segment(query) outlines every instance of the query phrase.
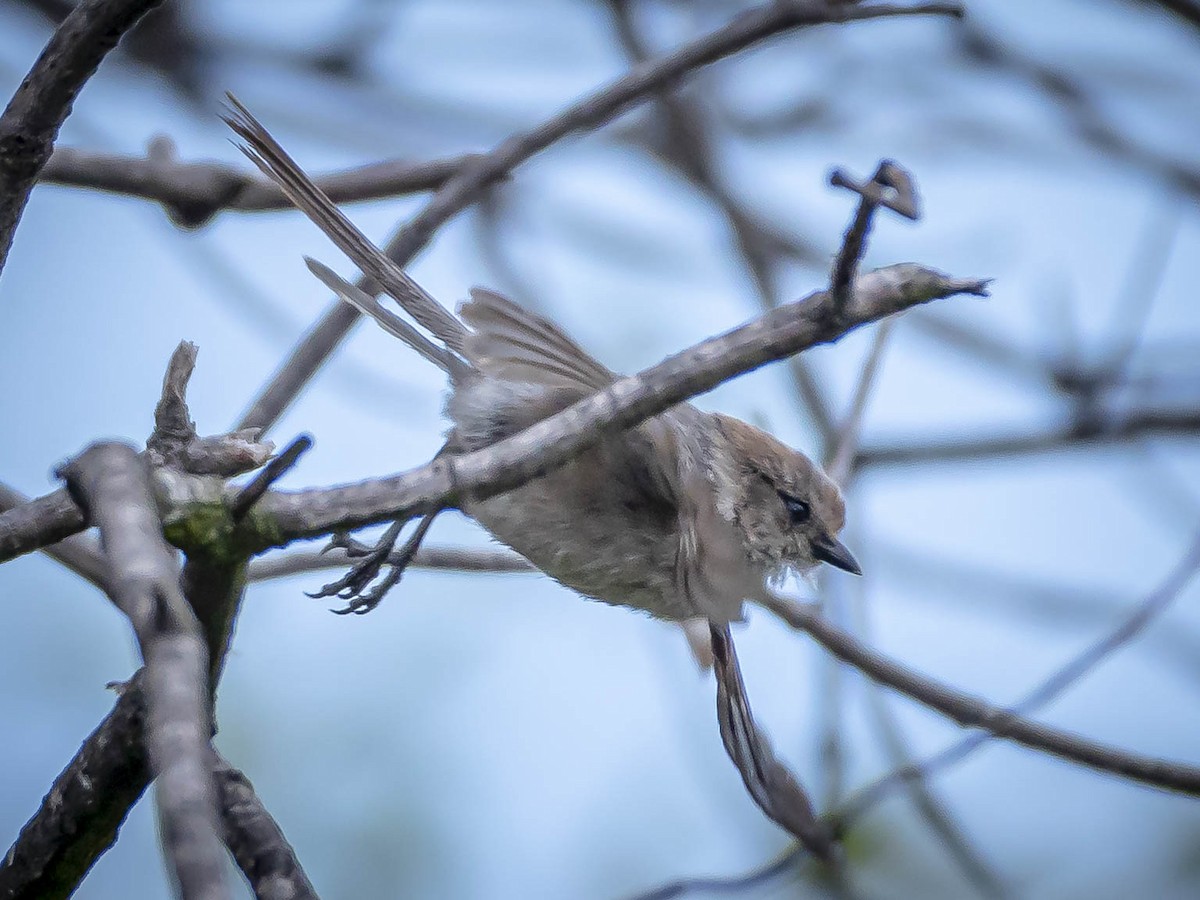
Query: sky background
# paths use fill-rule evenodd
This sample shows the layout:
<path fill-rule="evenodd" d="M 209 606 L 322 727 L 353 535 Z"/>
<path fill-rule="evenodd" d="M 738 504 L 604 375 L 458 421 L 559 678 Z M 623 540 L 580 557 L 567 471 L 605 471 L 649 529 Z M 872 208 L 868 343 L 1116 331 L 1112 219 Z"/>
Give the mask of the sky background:
<path fill-rule="evenodd" d="M 372 615 L 337 617 L 305 594 L 338 574 L 313 573 L 250 587 L 218 695 L 219 749 L 251 778 L 323 897 L 625 897 L 683 876 L 736 875 L 774 859 L 790 841 L 754 807 L 720 745 L 711 678 L 698 674 L 678 630 L 635 613 L 584 601 L 542 576 L 412 572 Z M 940 300 L 934 313 L 1002 341 L 1030 359 L 1103 360 L 1138 296 L 1154 295 L 1130 373 L 1155 377 L 1150 389 L 1117 393 L 1109 407 L 1195 408 L 1200 398 L 1200 223 L 1195 200 L 1163 171 L 1200 166 L 1200 32 L 1147 3 L 968 1 L 973 27 L 1088 87 L 1090 101 L 1140 152 L 1098 152 L 1067 108 L 1015 71 L 965 64 L 946 20 L 888 20 L 793 33 L 713 67 L 688 83 L 691 97 L 718 112 L 720 172 L 746 206 L 806 241 L 813 253 L 778 270 L 781 300 L 821 288 L 854 204 L 825 183 L 835 164 L 865 177 L 886 156 L 914 172 L 925 206 L 920 224 L 879 216 L 865 264 L 917 261 L 958 275 L 995 277 L 992 298 Z M 849 489 L 846 536 L 868 575 L 824 581 L 840 603 L 866 611 L 870 642 L 913 668 L 1000 704 L 1012 702 L 1116 623 L 1175 568 L 1200 529 L 1200 454 L 1193 436 L 1025 456 L 867 470 Z M 489 148 L 626 70 L 604 5 L 584 2 L 217 2 L 186 6 L 188 26 L 203 46 L 193 92 L 116 54 L 82 92 L 60 144 L 137 155 L 157 133 L 171 136 L 181 157 L 243 164 L 217 116 L 222 91 L 234 91 L 310 172 L 399 157 L 418 160 Z M 52 467 L 100 437 L 145 441 L 168 357 L 182 338 L 201 348 L 188 399 L 201 434 L 228 429 L 330 296 L 302 265 L 307 253 L 350 275 L 353 269 L 297 212 L 226 213 L 198 232 L 179 231 L 150 202 L 46 185 L 35 189 L 0 284 L 0 479 L 32 495 L 53 489 Z M 611 368 L 630 372 L 758 314 L 758 300 L 723 219 L 693 186 L 629 139 L 654 111 L 646 106 L 596 134 L 571 137 L 522 167 L 491 198 L 499 226 L 475 210 L 446 225 L 410 272 L 451 307 L 476 283 L 498 287 L 552 316 Z M 1200 806 L 996 741 L 931 784 L 1015 897 L 1189 897 L 1200 891 Z M 105 683 L 129 677 L 138 661 L 126 621 L 97 591 L 40 554 L 0 565 L 0 833 L 10 842 L 85 736 L 113 705 Z M 441 444 L 441 374 L 376 329 L 362 325 L 270 435 L 280 444 L 305 431 L 317 442 L 285 485 L 327 485 L 395 472 L 425 462 Z M 1192 584 L 1139 641 L 1115 654 L 1039 716 L 1049 723 L 1140 752 L 1200 761 L 1200 584 Z M 1063 422 L 1069 407 L 1046 383 L 982 364 L 900 320 L 866 416 L 863 445 L 1035 430 Z M 759 611 L 735 634 L 754 710 L 781 755 L 820 799 L 829 791 L 819 751 L 831 669 L 822 650 Z M 866 896 L 965 897 L 972 891 L 900 793 L 891 795 L 856 830 L 851 856 Z M 151 804 L 143 799 L 78 893 L 81 898 L 168 897 Z M 818 440 L 778 365 L 727 383 L 696 402 L 769 426 L 781 439 L 815 454 Z M 861 786 L 891 768 L 869 714 L 870 689 L 848 672 L 840 696 L 848 786 Z M 24 4 L 0 4 L 0 93 L 9 96 L 50 35 L 48 23 Z M 640 4 L 636 18 L 654 49 L 666 49 L 724 23 L 730 3 Z M 846 409 L 873 332 L 869 328 L 809 354 L 836 409 Z M 913 753 L 922 757 L 955 740 L 959 728 L 906 699 L 885 695 Z M 415 196 L 354 205 L 350 216 L 380 243 L 422 204 Z M 329 77 L 295 62 L 340 41 L 359 48 L 352 77 Z M 439 518 L 429 543 L 487 547 L 488 536 L 457 513 Z M 804 867 L 739 896 L 792 897 L 810 874 Z"/>

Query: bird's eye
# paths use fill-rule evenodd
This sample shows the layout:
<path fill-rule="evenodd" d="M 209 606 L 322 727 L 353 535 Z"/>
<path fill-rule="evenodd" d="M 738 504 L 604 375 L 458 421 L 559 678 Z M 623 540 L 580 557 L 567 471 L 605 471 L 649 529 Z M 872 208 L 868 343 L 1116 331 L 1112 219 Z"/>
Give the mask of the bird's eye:
<path fill-rule="evenodd" d="M 811 509 L 808 503 L 784 492 L 780 491 L 779 495 L 785 506 L 792 524 L 795 525 L 806 522 L 810 517 L 811 513 Z"/>

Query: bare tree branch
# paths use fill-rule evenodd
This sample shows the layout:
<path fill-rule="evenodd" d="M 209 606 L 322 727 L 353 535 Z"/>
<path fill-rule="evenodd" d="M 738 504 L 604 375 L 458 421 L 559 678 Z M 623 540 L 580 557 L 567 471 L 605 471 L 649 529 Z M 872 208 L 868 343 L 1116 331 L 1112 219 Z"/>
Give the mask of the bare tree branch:
<path fill-rule="evenodd" d="M 712 141 L 703 111 L 687 94 L 672 90 L 672 85 L 667 84 L 656 89 L 656 102 L 661 112 L 660 120 L 666 132 L 661 149 L 650 147 L 694 183 L 722 213 L 731 231 L 737 248 L 753 281 L 762 312 L 774 308 L 779 301 L 775 270 L 782 244 L 781 238 L 742 205 L 722 181 L 712 150 Z M 832 415 L 811 365 L 799 355 L 788 360 L 788 368 L 796 394 L 803 402 L 805 410 L 826 444 L 832 439 Z M 615 23 L 617 36 L 627 57 L 635 64 L 647 65 L 652 56 L 638 32 L 630 0 L 609 0 L 608 4 Z M 788 247 L 791 257 L 814 258 L 817 251 L 793 240 Z"/>
<path fill-rule="evenodd" d="M 0 116 L 0 213 L 0 272 L 4 267 L 16 229 L 35 181 L 49 158 L 60 128 L 71 110 L 75 97 L 106 55 L 145 12 L 157 5 L 162 0 L 82 0 L 64 19 Z"/>
<path fill-rule="evenodd" d="M 165 848 L 181 897 L 218 900 L 228 895 L 224 883 L 224 853 L 218 837 L 217 806 L 208 758 L 211 716 L 208 692 L 208 654 L 195 615 L 180 590 L 179 575 L 173 552 L 163 539 L 147 466 L 132 447 L 114 443 L 95 444 L 60 470 L 74 496 L 100 530 L 112 600 L 131 620 L 146 667 L 143 683 L 147 698 L 146 739 L 152 768 L 159 782 L 156 797 Z"/>
<path fill-rule="evenodd" d="M 220 802 L 225 842 L 259 900 L 317 900 L 317 894 L 279 826 L 263 805 L 246 776 L 214 751 L 212 755 L 213 773 Z"/>
<path fill-rule="evenodd" d="M 272 521 L 257 538 L 259 552 L 297 538 L 308 538 L 433 511 L 467 495 L 488 496 L 508 490 L 569 460 L 612 429 L 627 428 L 743 372 L 825 342 L 834 341 L 852 329 L 922 303 L 962 293 L 985 295 L 987 280 L 956 279 L 910 263 L 878 269 L 858 278 L 851 305 L 833 317 L 827 291 L 778 308 L 744 326 L 702 343 L 636 375 L 619 379 L 610 387 L 521 432 L 480 451 L 456 456 L 443 456 L 406 473 L 347 486 L 292 492 L 269 492 L 259 503 L 258 510 Z M 81 510 L 61 491 L 0 514 L 0 562 L 54 543 L 84 528 Z"/>
<path fill-rule="evenodd" d="M 83 535 L 73 535 L 47 547 L 44 552 L 71 571 L 102 590 L 107 590 L 107 571 L 98 547 L 95 541 Z M 30 498 L 6 484 L 0 483 L 0 513 L 30 503 Z"/>
<path fill-rule="evenodd" d="M 258 510 L 274 519 L 267 547 L 289 539 L 310 537 L 415 515 L 445 506 L 466 495 L 485 497 L 500 493 L 561 465 L 612 429 L 630 427 L 737 374 L 818 344 L 835 340 L 853 328 L 930 300 L 962 293 L 984 295 L 987 281 L 954 279 L 916 265 L 906 264 L 880 269 L 859 277 L 849 306 L 834 317 L 828 292 L 817 292 L 803 300 L 782 306 L 750 323 L 699 344 L 635 376 L 620 378 L 610 387 L 488 448 L 463 455 L 441 457 L 419 468 L 394 476 L 336 488 L 268 493 Z M 12 541 L 4 542 L 4 516 L 0 516 L 0 562 Z M 37 549 L 27 537 L 23 550 Z"/>
<path fill-rule="evenodd" d="M 882 205 L 911 220 L 917 220 L 920 215 L 915 186 L 908 172 L 892 160 L 882 160 L 869 182 L 859 184 L 840 169 L 836 169 L 831 173 L 829 181 L 832 186 L 846 188 L 859 195 L 860 201 L 854 217 L 844 236 L 834 263 L 830 286 L 836 308 L 840 309 L 845 305 L 862 257 L 865 252 L 867 239 L 876 210 Z"/>
<path fill-rule="evenodd" d="M 1016 717 L 1035 712 L 1056 698 L 1111 654 L 1132 640 L 1173 602 L 1200 568 L 1200 537 L 1198 535 L 1180 562 L 1156 589 L 1110 632 L 1063 665 L 1009 710 L 1000 713 L 1003 718 L 1019 721 Z M 926 779 L 936 772 L 965 758 L 994 736 L 1012 736 L 996 733 L 984 724 L 985 732 L 967 736 L 952 746 L 921 763 L 900 767 L 857 793 L 835 814 L 840 829 L 858 817 L 887 793 L 903 783 Z M 1118 767 L 1108 770 L 1143 781 Z M 1118 763 L 1116 751 L 1111 751 L 1108 763 Z"/>
<path fill-rule="evenodd" d="M 150 780 L 143 735 L 146 712 L 142 670 L 119 689 L 121 694 L 113 710 L 88 737 L 77 754 L 56 779 L 37 813 L 30 819 L 0 863 L 0 896 L 8 900 L 64 900 L 72 894 L 95 860 L 115 842 L 119 828 L 132 805 L 140 798 Z"/>
<path fill-rule="evenodd" d="M 215 162 L 182 162 L 176 159 L 168 142 L 157 141 L 145 157 L 100 153 L 72 148 L 57 148 L 40 174 L 39 183 L 80 187 L 146 199 L 161 204 L 172 222 L 183 228 L 202 227 L 223 211 L 248 212 L 291 209 L 291 202 L 273 182 L 235 167 Z M 387 160 L 317 177 L 317 181 L 336 203 L 353 203 L 437 189 L 475 159 L 469 155 L 422 163 Z"/>
<path fill-rule="evenodd" d="M 124 687 L 114 710 L 86 740 L 0 864 L 0 897 L 65 897 L 71 894 L 101 854 L 113 843 L 121 823 L 152 778 L 146 755 L 146 694 L 155 685 L 145 668 Z M 214 532 L 201 529 L 202 536 L 184 566 L 177 585 L 202 627 L 207 666 L 200 664 L 199 688 L 210 696 L 218 678 L 245 583 L 245 557 L 225 546 L 204 546 L 204 537 L 219 544 L 226 535 L 218 527 Z M 227 460 L 237 456 L 219 449 L 220 439 L 197 439 L 183 396 L 195 357 L 195 347 L 185 342 L 172 355 L 156 412 L 156 429 L 149 442 L 157 449 L 146 452 L 147 463 L 157 458 L 195 462 L 188 451 L 206 443 L 218 445 L 218 456 Z M 121 567 L 120 578 L 105 577 L 107 583 L 118 585 L 131 578 L 141 587 L 137 568 Z M 209 705 L 205 703 L 203 729 L 206 753 L 211 723 Z M 221 467 L 201 460 L 198 469 L 207 472 Z M 177 478 L 205 482 L 182 473 Z M 160 479 L 170 466 L 159 469 Z"/>
<path fill-rule="evenodd" d="M 1193 796 L 1200 796 L 1200 766 L 1140 755 L 1032 721 L 911 670 L 857 641 L 850 635 L 827 622 L 816 608 L 776 595 L 767 607 L 789 625 L 808 634 L 825 648 L 869 677 L 914 699 L 964 726 L 984 729 L 991 734 L 1064 759 L 1158 789 Z"/>
<path fill-rule="evenodd" d="M 21 554 L 46 547 L 78 533 L 88 526 L 83 513 L 64 488 L 11 508 L 0 514 L 0 563 Z"/>
<path fill-rule="evenodd" d="M 1193 408 L 1174 410 L 1140 410 L 1071 423 L 1064 426 L 1035 432 L 984 435 L 928 441 L 898 441 L 863 447 L 855 461 L 856 467 L 869 468 L 926 463 L 965 461 L 1036 454 L 1100 444 L 1128 443 L 1146 436 L 1194 436 L 1200 433 L 1200 412 Z"/>
<path fill-rule="evenodd" d="M 910 798 L 918 814 L 955 864 L 979 895 L 990 898 L 1005 898 L 1009 892 L 1004 882 L 981 852 L 968 837 L 963 826 L 957 821 L 942 798 L 937 795 L 926 779 L 918 778 L 907 781 Z M 891 766 L 895 769 L 908 767 L 915 761 L 901 727 L 881 686 L 872 681 L 867 696 L 870 717 Z M 853 633 L 864 640 L 870 640 L 867 619 L 865 583 L 860 580 L 850 588 L 858 593 L 852 606 L 855 611 Z"/>
<path fill-rule="evenodd" d="M 927 3 L 904 7 L 881 4 L 794 2 L 775 2 L 744 12 L 727 25 L 650 64 L 638 66 L 623 77 L 569 107 L 537 127 L 513 135 L 469 165 L 440 189 L 418 215 L 394 234 L 383 250 L 392 261 L 403 268 L 428 242 L 439 227 L 474 202 L 492 184 L 537 153 L 571 133 L 597 128 L 631 105 L 651 94 L 656 88 L 783 31 L 810 25 L 909 15 L 962 15 L 961 6 L 951 3 Z M 297 345 L 241 419 L 240 427 L 256 426 L 266 430 L 277 420 L 359 319 L 358 311 L 338 300 Z M 361 279 L 356 286 L 371 293 L 372 285 Z"/>
<path fill-rule="evenodd" d="M 480 550 L 451 547 L 423 547 L 416 552 L 410 564 L 413 568 L 486 574 L 531 573 L 538 571 L 527 560 L 508 550 Z M 255 582 L 333 568 L 342 568 L 356 560 L 343 549 L 336 548 L 322 551 L 288 551 L 252 560 L 249 569 L 249 581 Z M 389 565 L 399 562 L 399 554 L 394 551 L 389 557 Z"/>

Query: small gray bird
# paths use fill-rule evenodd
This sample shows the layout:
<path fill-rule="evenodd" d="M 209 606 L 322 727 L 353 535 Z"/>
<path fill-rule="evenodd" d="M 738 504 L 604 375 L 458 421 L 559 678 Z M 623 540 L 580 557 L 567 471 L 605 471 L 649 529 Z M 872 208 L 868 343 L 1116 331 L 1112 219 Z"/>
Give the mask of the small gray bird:
<path fill-rule="evenodd" d="M 463 511 L 546 574 L 585 596 L 676 621 L 705 619 L 719 626 L 743 617 L 743 601 L 763 599 L 766 585 L 791 570 L 806 572 L 822 561 L 859 575 L 859 564 L 837 537 L 844 523 L 844 503 L 838 486 L 810 459 L 743 421 L 682 403 L 630 430 L 606 437 L 567 464 L 504 494 L 463 503 Z M 363 236 L 248 112 L 239 106 L 227 120 L 251 146 L 244 150 L 332 240 L 441 343 L 436 343 L 322 264 L 309 259 L 309 268 L 338 295 L 447 372 L 451 386 L 445 409 L 451 424 L 444 453 L 475 451 L 516 433 L 609 386 L 617 377 L 550 321 L 493 292 L 476 288 L 456 319 Z"/>

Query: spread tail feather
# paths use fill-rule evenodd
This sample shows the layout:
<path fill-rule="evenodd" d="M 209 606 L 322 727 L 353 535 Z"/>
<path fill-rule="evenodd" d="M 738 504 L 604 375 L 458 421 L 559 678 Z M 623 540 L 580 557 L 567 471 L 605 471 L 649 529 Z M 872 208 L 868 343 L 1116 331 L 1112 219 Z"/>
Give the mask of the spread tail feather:
<path fill-rule="evenodd" d="M 320 228 L 363 272 L 372 279 L 421 325 L 453 351 L 460 350 L 466 330 L 461 322 L 440 304 L 368 239 L 341 211 L 285 151 L 265 128 L 232 94 L 226 94 L 231 110 L 223 119 L 245 143 L 237 146 L 260 170 L 279 186 L 286 196 Z"/>
<path fill-rule="evenodd" d="M 454 378 L 466 371 L 466 366 L 459 357 L 428 339 L 407 322 L 382 306 L 377 299 L 347 281 L 328 267 L 314 259 L 305 256 L 305 261 L 310 271 L 342 300 L 374 320 L 378 325 Z"/>

